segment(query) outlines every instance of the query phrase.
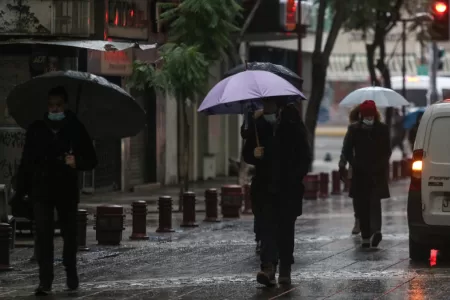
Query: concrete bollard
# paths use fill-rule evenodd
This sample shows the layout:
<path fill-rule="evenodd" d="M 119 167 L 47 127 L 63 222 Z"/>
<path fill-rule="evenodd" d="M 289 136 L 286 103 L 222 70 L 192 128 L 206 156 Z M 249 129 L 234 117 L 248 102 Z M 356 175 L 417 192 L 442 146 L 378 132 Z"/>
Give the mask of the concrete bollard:
<path fill-rule="evenodd" d="M 182 227 L 197 227 L 198 225 L 196 222 L 196 196 L 194 192 L 188 191 L 183 194 L 183 220 L 181 226 Z"/>
<path fill-rule="evenodd" d="M 400 179 L 400 175 L 399 173 L 401 164 L 400 161 L 393 161 L 392 166 L 392 180 L 395 181 L 399 180 Z"/>
<path fill-rule="evenodd" d="M 317 200 L 318 196 L 319 184 L 319 175 L 313 174 L 309 174 L 304 177 L 304 184 L 305 188 L 304 197 L 305 200 Z"/>
<path fill-rule="evenodd" d="M 159 217 L 159 225 L 156 231 L 157 232 L 161 233 L 170 232 L 175 232 L 172 228 L 172 198 L 169 196 L 161 196 L 158 201 Z"/>
<path fill-rule="evenodd" d="M 147 234 L 147 203 L 144 201 L 136 201 L 132 203 L 132 233 L 130 237 L 131 240 L 147 240 L 150 238 Z"/>
<path fill-rule="evenodd" d="M 341 195 L 341 178 L 339 171 L 335 171 L 337 170 L 333 171 L 332 172 L 332 190 L 331 194 L 334 195 Z"/>
<path fill-rule="evenodd" d="M 319 182 L 319 188 L 320 186 L 319 193 L 319 197 L 322 198 L 328 198 L 329 196 L 329 173 L 324 173 L 324 172 L 319 174 L 320 181 Z"/>
<path fill-rule="evenodd" d="M 122 233 L 124 229 L 124 222 L 125 216 L 123 206 L 115 205 L 103 205 L 97 207 L 95 219 L 96 219 L 96 224 L 94 228 L 96 231 L 96 239 L 99 245 L 119 245 L 122 240 Z"/>
<path fill-rule="evenodd" d="M 205 191 L 205 204 L 206 216 L 204 220 L 206 222 L 220 222 L 220 221 L 218 217 L 218 194 L 217 189 L 212 188 Z"/>
<path fill-rule="evenodd" d="M 251 189 L 251 187 L 249 184 L 245 184 L 243 190 L 244 188 L 244 208 L 242 212 L 245 215 L 249 215 L 253 214 L 252 209 Z"/>
<path fill-rule="evenodd" d="M 243 197 L 243 193 L 241 185 L 226 185 L 221 188 L 221 208 L 222 214 L 224 218 L 240 218 L 240 211 L 242 207 Z"/>
<path fill-rule="evenodd" d="M 12 230 L 11 226 L 7 223 L 0 223 L 0 271 L 9 271 L 13 269 L 10 264 L 10 245 L 12 237 Z"/>
<path fill-rule="evenodd" d="M 86 242 L 87 238 L 87 228 L 88 214 L 86 210 L 82 209 L 78 209 L 77 216 L 77 237 L 78 251 L 89 251 L 89 249 Z"/>

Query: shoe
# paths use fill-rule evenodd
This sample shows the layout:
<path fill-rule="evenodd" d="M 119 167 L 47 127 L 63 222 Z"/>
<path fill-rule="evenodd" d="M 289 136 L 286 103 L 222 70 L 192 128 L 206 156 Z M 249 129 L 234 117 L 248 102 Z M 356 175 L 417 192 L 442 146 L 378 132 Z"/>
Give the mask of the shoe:
<path fill-rule="evenodd" d="M 74 270 L 67 270 L 66 273 L 66 281 L 67 287 L 69 291 L 75 291 L 78 289 L 79 285 L 79 278 L 76 269 Z"/>
<path fill-rule="evenodd" d="M 360 234 L 361 230 L 360 229 L 360 224 L 359 219 L 355 219 L 355 221 L 354 226 L 352 230 L 352 234 L 355 235 Z"/>
<path fill-rule="evenodd" d="M 258 255 L 261 251 L 261 241 L 257 241 L 256 244 L 256 250 L 255 250 Z"/>
<path fill-rule="evenodd" d="M 280 264 L 279 272 L 278 283 L 281 285 L 290 285 L 291 283 L 291 265 L 288 265 Z"/>
<path fill-rule="evenodd" d="M 35 296 L 46 296 L 50 294 L 52 289 L 48 286 L 40 285 L 35 289 Z"/>
<path fill-rule="evenodd" d="M 364 248 L 370 248 L 371 244 L 371 240 L 369 239 L 362 239 L 362 242 L 361 247 Z"/>
<path fill-rule="evenodd" d="M 379 232 L 375 232 L 370 239 L 370 246 L 373 248 L 379 247 L 378 246 L 382 239 L 382 235 L 381 232 L 377 231 Z"/>
<path fill-rule="evenodd" d="M 268 287 L 274 286 L 276 283 L 275 275 L 276 271 L 276 267 L 273 263 L 270 263 L 266 264 L 262 264 L 261 267 L 261 271 L 257 273 L 257 282 L 264 285 Z"/>

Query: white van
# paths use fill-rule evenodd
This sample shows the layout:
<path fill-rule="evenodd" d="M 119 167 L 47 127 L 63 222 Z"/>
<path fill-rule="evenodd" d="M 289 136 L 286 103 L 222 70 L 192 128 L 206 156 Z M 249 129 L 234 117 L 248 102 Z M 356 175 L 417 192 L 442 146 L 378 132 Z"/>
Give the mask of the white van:
<path fill-rule="evenodd" d="M 450 100 L 445 100 L 429 106 L 421 119 L 414 146 L 412 172 L 408 198 L 409 250 L 411 260 L 420 261 L 428 259 L 431 249 L 450 250 Z"/>

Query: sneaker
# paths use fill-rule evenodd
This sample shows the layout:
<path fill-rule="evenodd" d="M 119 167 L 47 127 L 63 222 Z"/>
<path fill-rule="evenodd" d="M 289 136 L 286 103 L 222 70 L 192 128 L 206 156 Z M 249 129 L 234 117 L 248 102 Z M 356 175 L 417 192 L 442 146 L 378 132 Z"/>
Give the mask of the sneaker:
<path fill-rule="evenodd" d="M 382 239 L 382 235 L 381 232 L 377 231 L 379 232 L 375 232 L 372 236 L 370 240 L 370 246 L 373 248 L 379 247 L 378 246 Z"/>
<path fill-rule="evenodd" d="M 364 248 L 370 248 L 371 244 L 371 240 L 369 239 L 362 239 L 362 242 L 361 247 Z"/>
<path fill-rule="evenodd" d="M 261 267 L 261 271 L 257 273 L 257 282 L 264 285 L 268 287 L 274 286 L 276 283 L 275 275 L 276 271 L 276 267 L 271 263 L 267 264 L 262 264 Z"/>
<path fill-rule="evenodd" d="M 278 283 L 281 285 L 290 285 L 291 283 L 291 265 L 288 265 L 280 264 L 279 272 Z"/>
<path fill-rule="evenodd" d="M 259 254 L 261 250 L 261 241 L 257 241 L 256 244 L 256 250 L 255 250 L 257 254 Z"/>
<path fill-rule="evenodd" d="M 66 281 L 67 287 L 69 291 L 75 291 L 78 289 L 79 285 L 79 278 L 76 269 L 72 271 L 66 271 Z"/>
<path fill-rule="evenodd" d="M 355 235 L 360 234 L 361 230 L 360 229 L 360 224 L 359 219 L 355 219 L 355 221 L 354 226 L 352 230 L 352 234 Z"/>
<path fill-rule="evenodd" d="M 50 294 L 52 289 L 50 289 L 52 288 L 47 286 L 41 285 L 39 285 L 35 290 L 35 296 L 46 296 Z"/>

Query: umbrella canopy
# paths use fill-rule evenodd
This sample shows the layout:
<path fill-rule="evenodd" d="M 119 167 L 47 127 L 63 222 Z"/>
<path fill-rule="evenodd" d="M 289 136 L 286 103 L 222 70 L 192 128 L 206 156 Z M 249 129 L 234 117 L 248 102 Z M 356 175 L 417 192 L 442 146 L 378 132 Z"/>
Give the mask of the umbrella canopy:
<path fill-rule="evenodd" d="M 304 95 L 290 83 L 282 78 L 270 72 L 264 71 L 244 71 L 223 80 L 216 84 L 210 91 L 203 101 L 198 111 L 210 114 L 241 114 L 246 112 L 248 106 L 259 107 L 261 98 L 274 97 L 279 97 L 280 101 L 294 101 L 298 99 L 305 99 Z"/>
<path fill-rule="evenodd" d="M 43 74 L 15 87 L 7 97 L 8 112 L 22 128 L 26 128 L 36 120 L 42 120 L 47 109 L 48 91 L 57 86 L 63 86 L 66 90 L 69 97 L 69 108 L 75 112 L 80 120 L 85 126 L 92 138 L 122 138 L 136 135 L 145 127 L 146 121 L 145 113 L 132 96 L 118 86 L 109 82 L 105 78 L 88 73 L 73 71 L 57 71 Z"/>
<path fill-rule="evenodd" d="M 366 100 L 372 100 L 376 103 L 377 107 L 397 107 L 406 106 L 410 104 L 404 97 L 393 90 L 381 87 L 366 87 L 354 91 L 348 95 L 340 102 L 339 107 L 353 107 L 356 105 L 360 104 Z"/>
<path fill-rule="evenodd" d="M 267 62 L 251 62 L 239 65 L 231 69 L 224 74 L 225 78 L 247 70 L 254 70 L 267 71 L 275 74 L 290 82 L 292 84 L 298 89 L 302 89 L 303 79 L 301 78 L 295 73 L 289 69 L 281 65 L 274 64 Z"/>
<path fill-rule="evenodd" d="M 423 114 L 425 112 L 426 108 L 427 107 L 416 107 L 412 109 L 405 115 L 403 122 L 403 127 L 406 129 L 411 129 L 416 123 L 419 115 Z"/>

